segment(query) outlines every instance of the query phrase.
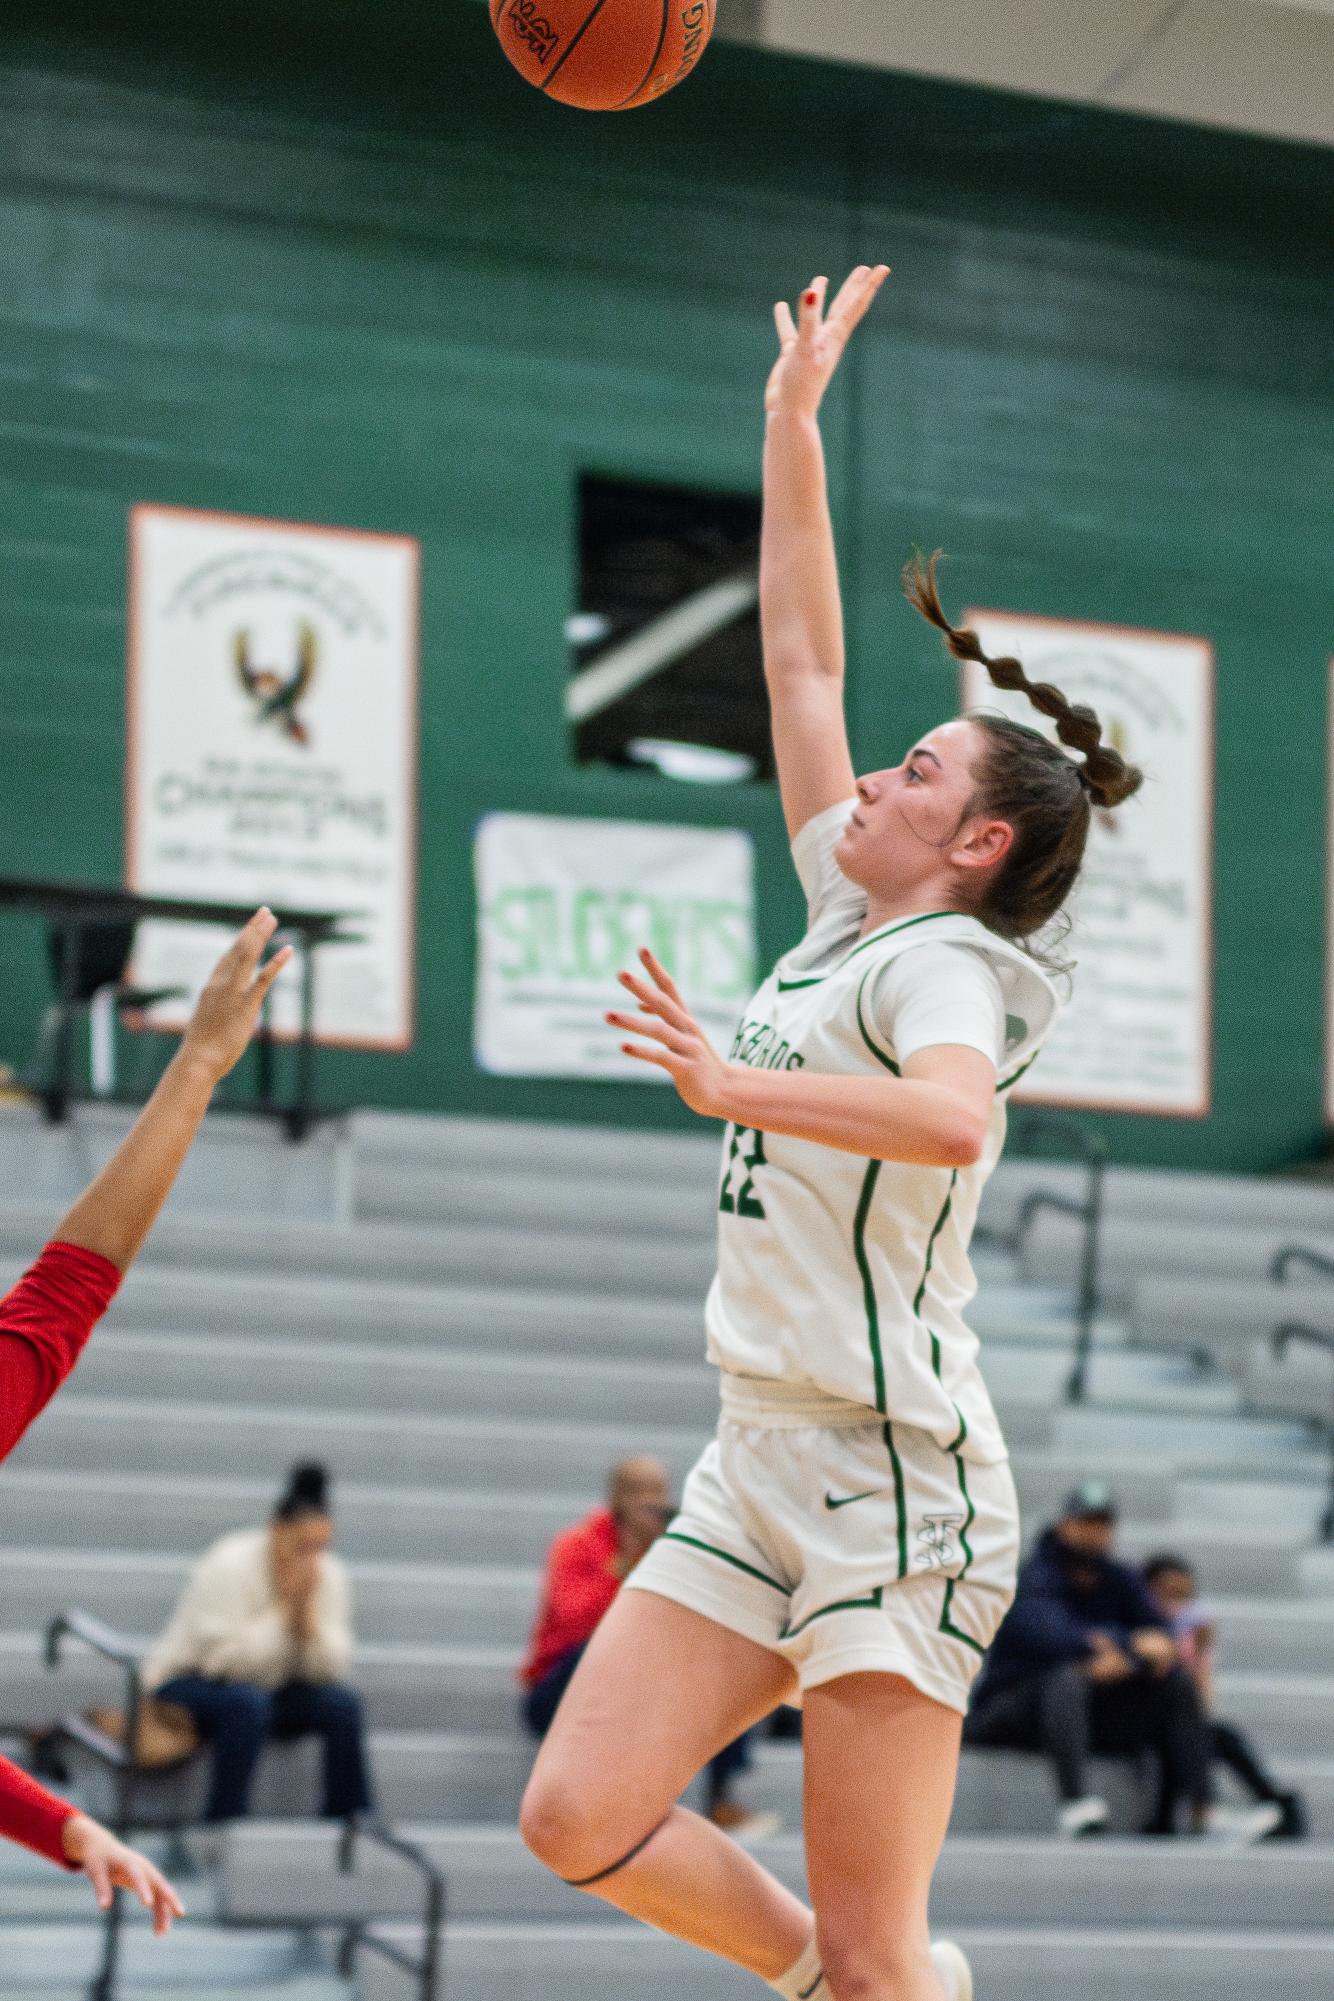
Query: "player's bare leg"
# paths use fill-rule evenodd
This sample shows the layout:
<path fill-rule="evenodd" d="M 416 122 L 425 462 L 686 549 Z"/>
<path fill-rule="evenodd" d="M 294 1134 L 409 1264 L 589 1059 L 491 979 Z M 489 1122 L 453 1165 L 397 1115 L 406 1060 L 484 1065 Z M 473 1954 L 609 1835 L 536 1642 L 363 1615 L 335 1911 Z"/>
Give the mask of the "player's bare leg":
<path fill-rule="evenodd" d="M 673 1602 L 645 1591 L 623 1591 L 595 1633 L 538 1756 L 523 1804 L 520 1823 L 526 1844 L 554 1873 L 656 1928 L 728 1959 L 770 1982 L 787 1972 L 809 1946 L 814 1925 L 810 1911 L 751 1856 L 705 1819 L 675 1804 L 694 1776 L 721 1748 L 769 1713 L 793 1688 L 792 1672 L 776 1654 Z"/>
<path fill-rule="evenodd" d="M 960 1713 L 928 1698 L 901 1677 L 880 1672 L 847 1675 L 807 1693 L 804 1706 L 805 1822 L 808 1876 L 815 1909 L 818 1951 L 830 2001 L 941 2001 L 940 1967 L 957 1992 L 960 1983 L 939 1947 L 932 1957 L 927 1919 L 930 1885 L 952 1810 L 962 1724 Z"/>

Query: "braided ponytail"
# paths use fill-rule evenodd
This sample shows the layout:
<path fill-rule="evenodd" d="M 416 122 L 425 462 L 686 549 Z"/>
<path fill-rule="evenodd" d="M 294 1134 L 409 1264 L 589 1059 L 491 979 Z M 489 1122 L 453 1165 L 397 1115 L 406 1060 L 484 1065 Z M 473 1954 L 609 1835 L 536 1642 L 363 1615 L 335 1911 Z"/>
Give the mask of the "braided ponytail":
<path fill-rule="evenodd" d="M 953 626 L 941 606 L 936 579 L 939 550 L 925 563 L 918 554 L 903 569 L 903 589 L 913 607 L 942 633 L 954 658 L 982 666 L 995 687 L 1022 692 L 1037 711 L 1054 722 L 1060 743 L 1081 755 L 1077 763 L 1039 730 L 1003 717 L 981 714 L 969 719 L 987 741 L 986 755 L 975 771 L 977 790 L 967 812 L 1006 820 L 1015 831 L 1011 851 L 988 885 L 978 916 L 1000 934 L 1034 949 L 1031 941 L 1057 918 L 1075 883 L 1082 863 L 1093 806 L 1108 811 L 1136 793 L 1144 774 L 1103 741 L 1101 721 L 1088 705 L 1072 703 L 1051 683 L 1031 682 L 1017 658 L 988 656 L 975 630 Z"/>
<path fill-rule="evenodd" d="M 1144 781 L 1142 771 L 1126 762 L 1115 749 L 1102 742 L 1102 726 L 1095 711 L 1086 705 L 1071 703 L 1059 688 L 1048 682 L 1031 683 L 1020 661 L 1006 655 L 995 659 L 985 653 L 975 630 L 952 626 L 941 606 L 935 572 L 942 552 L 937 550 L 925 564 L 916 553 L 905 567 L 902 578 L 905 594 L 918 612 L 943 633 L 954 658 L 983 666 L 994 686 L 1024 693 L 1034 708 L 1055 722 L 1058 739 L 1066 746 L 1083 754 L 1083 763 L 1073 767 L 1097 807 L 1110 810 L 1135 793 Z"/>

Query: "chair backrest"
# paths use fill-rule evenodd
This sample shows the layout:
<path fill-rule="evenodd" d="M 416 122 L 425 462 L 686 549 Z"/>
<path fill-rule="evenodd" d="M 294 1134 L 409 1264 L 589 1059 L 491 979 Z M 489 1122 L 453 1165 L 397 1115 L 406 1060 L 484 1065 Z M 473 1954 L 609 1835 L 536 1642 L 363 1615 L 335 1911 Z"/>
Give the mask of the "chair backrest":
<path fill-rule="evenodd" d="M 75 935 L 72 998 L 77 1002 L 88 1002 L 104 986 L 117 984 L 123 978 L 132 950 L 136 926 L 133 921 L 89 921 L 80 925 Z M 48 961 L 57 992 L 64 991 L 64 957 L 66 933 L 64 927 L 51 923 L 47 928 Z"/>

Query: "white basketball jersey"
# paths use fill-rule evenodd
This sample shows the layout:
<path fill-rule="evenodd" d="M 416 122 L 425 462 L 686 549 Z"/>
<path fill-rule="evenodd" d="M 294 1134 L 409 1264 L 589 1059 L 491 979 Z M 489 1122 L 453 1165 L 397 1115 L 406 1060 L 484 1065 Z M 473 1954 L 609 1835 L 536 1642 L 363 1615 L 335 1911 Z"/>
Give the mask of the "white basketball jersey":
<path fill-rule="evenodd" d="M 731 1126 L 726 1133 L 720 1191 L 719 1264 L 705 1313 L 711 1361 L 735 1375 L 801 1384 L 930 1434 L 942 1448 L 984 1465 L 1008 1456 L 978 1365 L 978 1342 L 963 1314 L 977 1287 L 967 1252 L 982 1189 L 1001 1153 L 1005 1131 L 1005 1092 L 1034 1058 L 1060 1007 L 1054 985 L 1030 957 L 968 916 L 946 912 L 898 920 L 851 944 L 816 971 L 812 935 L 778 963 L 747 1009 L 730 1057 L 760 1067 L 879 1078 L 900 1073 L 896 1055 L 871 1018 L 869 1002 L 877 976 L 891 960 L 928 942 L 958 944 L 983 955 L 1000 978 L 1006 1013 L 1006 1046 L 982 1155 L 972 1166 L 952 1170 L 868 1159 L 815 1143 Z"/>

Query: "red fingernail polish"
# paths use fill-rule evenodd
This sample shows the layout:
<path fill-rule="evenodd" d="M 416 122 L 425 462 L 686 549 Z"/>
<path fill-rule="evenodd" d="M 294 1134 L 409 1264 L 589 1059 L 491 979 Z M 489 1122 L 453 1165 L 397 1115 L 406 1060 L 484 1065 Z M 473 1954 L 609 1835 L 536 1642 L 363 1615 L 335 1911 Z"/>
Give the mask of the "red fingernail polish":
<path fill-rule="evenodd" d="M 808 305 L 814 305 L 817 301 L 818 293 L 813 289 L 806 291 L 804 298 L 804 303 Z"/>

